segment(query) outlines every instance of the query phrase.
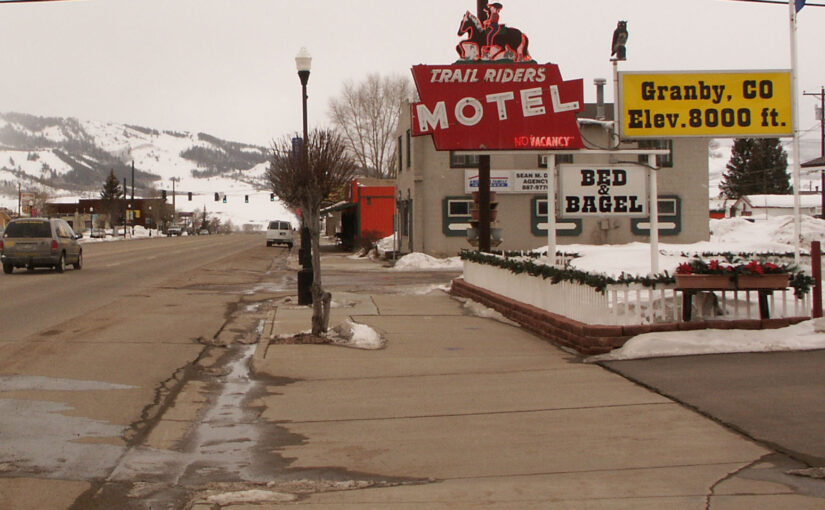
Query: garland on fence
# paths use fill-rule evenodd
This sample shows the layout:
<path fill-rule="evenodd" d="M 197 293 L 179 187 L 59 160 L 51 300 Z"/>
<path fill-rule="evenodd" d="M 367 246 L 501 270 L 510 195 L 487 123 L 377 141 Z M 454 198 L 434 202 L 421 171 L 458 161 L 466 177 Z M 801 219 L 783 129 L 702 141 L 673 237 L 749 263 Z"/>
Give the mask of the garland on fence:
<path fill-rule="evenodd" d="M 520 260 L 482 252 L 467 250 L 463 250 L 460 254 L 461 259 L 481 264 L 490 265 L 508 270 L 516 274 L 526 273 L 535 277 L 549 278 L 554 283 L 565 282 L 571 282 L 592 287 L 603 294 L 607 286 L 614 284 L 623 284 L 640 283 L 651 288 L 657 284 L 674 283 L 674 278 L 667 273 L 642 277 L 623 273 L 617 278 L 610 277 L 603 274 L 597 274 L 570 268 L 559 268 L 543 264 L 538 264 L 530 260 Z"/>
<path fill-rule="evenodd" d="M 650 276 L 629 275 L 623 272 L 617 279 L 603 274 L 597 274 L 570 268 L 559 268 L 527 260 L 521 260 L 506 256 L 469 250 L 461 250 L 460 255 L 461 259 L 476 263 L 490 265 L 508 270 L 516 274 L 526 273 L 535 277 L 550 278 L 553 283 L 557 283 L 565 281 L 592 287 L 603 294 L 608 285 L 639 283 L 647 287 L 653 287 L 657 284 L 670 284 L 675 283 L 675 279 L 668 271 Z M 813 278 L 801 271 L 789 272 L 790 276 L 789 284 L 794 290 L 794 294 L 797 298 L 801 298 L 810 291 L 811 287 L 815 282 Z M 514 252 L 514 256 L 520 256 L 518 252 Z M 731 260 L 736 257 L 732 254 Z"/>

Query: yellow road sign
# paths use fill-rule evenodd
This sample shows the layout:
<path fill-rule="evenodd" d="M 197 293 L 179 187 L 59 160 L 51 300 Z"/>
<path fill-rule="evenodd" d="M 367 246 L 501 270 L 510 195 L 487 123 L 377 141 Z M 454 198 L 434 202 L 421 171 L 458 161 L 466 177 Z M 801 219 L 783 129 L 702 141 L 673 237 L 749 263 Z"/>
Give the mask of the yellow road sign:
<path fill-rule="evenodd" d="M 711 137 L 779 137 L 792 136 L 791 71 L 709 71 L 684 73 L 680 72 L 619 72 L 620 133 L 623 138 L 666 138 L 692 136 Z"/>

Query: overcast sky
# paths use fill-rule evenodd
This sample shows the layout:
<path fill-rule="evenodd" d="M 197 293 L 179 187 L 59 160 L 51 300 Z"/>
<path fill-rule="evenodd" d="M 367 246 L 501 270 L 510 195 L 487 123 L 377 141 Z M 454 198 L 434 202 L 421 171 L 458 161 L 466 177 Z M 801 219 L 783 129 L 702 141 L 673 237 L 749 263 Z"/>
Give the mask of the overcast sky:
<path fill-rule="evenodd" d="M 293 57 L 305 45 L 313 56 L 309 90 L 309 126 L 328 125 L 328 103 L 348 80 L 358 82 L 368 73 L 409 75 L 413 64 L 447 64 L 456 61 L 457 29 L 465 10 L 475 11 L 474 0 L 348 0 L 76 0 L 61 2 L 0 4 L 0 110 L 134 124 L 161 129 L 202 131 L 231 140 L 267 145 L 272 139 L 301 129 L 300 86 Z M 628 59 L 621 70 L 789 69 L 790 65 L 788 7 L 721 0 L 502 0 L 501 22 L 521 29 L 530 38 L 530 52 L 537 61 L 558 63 L 565 79 L 584 78 L 586 101 L 595 101 L 594 77 L 611 78 L 610 43 L 618 19 L 629 21 Z M 798 32 L 800 88 L 816 93 L 825 82 L 825 8 L 809 6 L 800 11 Z M 813 129 L 815 98 L 801 98 L 801 129 Z"/>

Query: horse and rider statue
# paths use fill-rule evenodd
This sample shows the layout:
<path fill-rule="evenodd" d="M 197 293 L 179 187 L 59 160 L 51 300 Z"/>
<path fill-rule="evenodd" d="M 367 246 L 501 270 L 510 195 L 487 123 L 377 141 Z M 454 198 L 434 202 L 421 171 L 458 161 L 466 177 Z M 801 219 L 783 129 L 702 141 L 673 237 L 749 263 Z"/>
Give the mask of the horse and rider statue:
<path fill-rule="evenodd" d="M 532 58 L 527 50 L 529 41 L 526 35 L 516 28 L 510 27 L 499 23 L 499 13 L 503 5 L 497 2 L 487 6 L 487 17 L 483 21 L 468 11 L 465 13 L 458 31 L 458 36 L 468 35 L 468 38 L 460 42 L 456 47 L 461 60 L 469 61 L 480 60 L 503 60 L 515 62 L 531 62 Z"/>

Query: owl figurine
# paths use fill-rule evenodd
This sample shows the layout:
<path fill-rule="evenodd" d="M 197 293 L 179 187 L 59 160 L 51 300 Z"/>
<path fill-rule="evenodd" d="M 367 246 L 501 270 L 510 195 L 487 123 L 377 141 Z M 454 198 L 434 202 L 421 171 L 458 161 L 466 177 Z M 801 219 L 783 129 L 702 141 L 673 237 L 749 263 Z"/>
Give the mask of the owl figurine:
<path fill-rule="evenodd" d="M 615 30 L 614 29 L 612 44 L 612 51 L 611 56 L 614 56 L 616 60 L 620 60 L 622 61 L 626 60 L 626 43 L 628 38 L 627 21 L 619 21 Z"/>

